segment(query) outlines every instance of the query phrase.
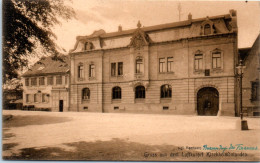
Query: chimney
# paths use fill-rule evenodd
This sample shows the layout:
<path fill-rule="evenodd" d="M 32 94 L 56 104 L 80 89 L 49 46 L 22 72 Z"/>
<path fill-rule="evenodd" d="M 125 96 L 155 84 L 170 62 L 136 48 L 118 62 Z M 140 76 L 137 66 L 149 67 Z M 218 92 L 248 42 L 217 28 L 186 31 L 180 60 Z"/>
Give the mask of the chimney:
<path fill-rule="evenodd" d="M 188 19 L 189 21 L 192 20 L 192 14 L 190 12 L 188 15 Z"/>
<path fill-rule="evenodd" d="M 120 24 L 118 27 L 118 32 L 122 32 L 122 26 Z"/>

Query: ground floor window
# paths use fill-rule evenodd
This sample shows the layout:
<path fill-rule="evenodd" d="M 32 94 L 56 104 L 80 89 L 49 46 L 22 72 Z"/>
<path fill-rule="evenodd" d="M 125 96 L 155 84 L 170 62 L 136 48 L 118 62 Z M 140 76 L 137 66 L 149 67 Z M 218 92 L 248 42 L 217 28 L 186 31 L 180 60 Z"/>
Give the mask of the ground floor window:
<path fill-rule="evenodd" d="M 121 88 L 119 87 L 114 87 L 112 91 L 112 95 L 113 93 L 112 98 L 113 99 L 121 99 Z"/>
<path fill-rule="evenodd" d="M 135 98 L 145 98 L 145 87 L 143 86 L 137 86 L 135 89 Z"/>
<path fill-rule="evenodd" d="M 86 100 L 90 99 L 90 92 L 89 88 L 84 88 L 82 91 L 82 100 Z"/>
<path fill-rule="evenodd" d="M 172 89 L 170 85 L 164 85 L 162 86 L 161 87 L 161 98 L 171 98 L 172 96 Z"/>

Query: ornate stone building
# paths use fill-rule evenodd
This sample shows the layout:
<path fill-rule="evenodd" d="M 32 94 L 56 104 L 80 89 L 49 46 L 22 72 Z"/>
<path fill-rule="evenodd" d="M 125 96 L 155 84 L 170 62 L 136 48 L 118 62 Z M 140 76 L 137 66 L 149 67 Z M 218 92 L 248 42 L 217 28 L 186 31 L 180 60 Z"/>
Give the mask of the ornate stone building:
<path fill-rule="evenodd" d="M 64 57 L 63 60 L 64 62 L 54 60 L 50 57 L 44 57 L 33 66 L 33 67 L 23 74 L 22 78 L 23 84 L 23 107 L 26 108 L 44 109 L 47 109 L 51 111 L 60 111 L 60 112 L 69 110 L 69 69 L 70 69 L 68 57 Z"/>
<path fill-rule="evenodd" d="M 103 30 L 99 30 L 88 36 L 78 36 L 74 49 L 70 51 L 71 64 L 70 89 L 70 106 L 69 111 L 120 112 L 155 113 L 205 115 L 235 115 L 236 109 L 235 103 L 236 85 L 235 66 L 238 61 L 236 11 L 230 10 L 229 14 L 195 19 L 189 14 L 187 20 L 173 23 L 144 27 L 138 21 L 137 28 L 124 31 L 120 25 L 117 32 L 107 33 Z"/>

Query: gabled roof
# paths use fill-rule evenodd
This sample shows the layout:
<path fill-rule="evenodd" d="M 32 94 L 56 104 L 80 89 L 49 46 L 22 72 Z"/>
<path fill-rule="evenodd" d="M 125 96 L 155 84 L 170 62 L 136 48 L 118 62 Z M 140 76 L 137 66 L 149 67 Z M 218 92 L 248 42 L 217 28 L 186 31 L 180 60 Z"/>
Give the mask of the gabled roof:
<path fill-rule="evenodd" d="M 30 69 L 22 75 L 23 77 L 34 76 L 38 76 L 52 74 L 63 74 L 69 72 L 70 68 L 69 56 L 61 56 L 62 61 L 60 60 L 54 59 L 51 57 L 45 57 L 41 58 L 38 62 L 33 65 L 31 69 Z"/>

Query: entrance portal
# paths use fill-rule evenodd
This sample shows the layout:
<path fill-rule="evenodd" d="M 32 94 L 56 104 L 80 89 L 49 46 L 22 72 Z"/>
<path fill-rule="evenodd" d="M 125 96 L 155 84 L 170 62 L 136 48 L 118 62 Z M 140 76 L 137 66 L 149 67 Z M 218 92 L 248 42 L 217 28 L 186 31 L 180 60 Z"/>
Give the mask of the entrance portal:
<path fill-rule="evenodd" d="M 219 108 L 219 95 L 218 90 L 212 87 L 206 87 L 201 89 L 200 89 L 197 94 L 197 109 L 198 115 L 207 116 L 216 116 L 218 112 Z"/>
<path fill-rule="evenodd" d="M 63 112 L 63 100 L 59 100 L 59 112 Z"/>

